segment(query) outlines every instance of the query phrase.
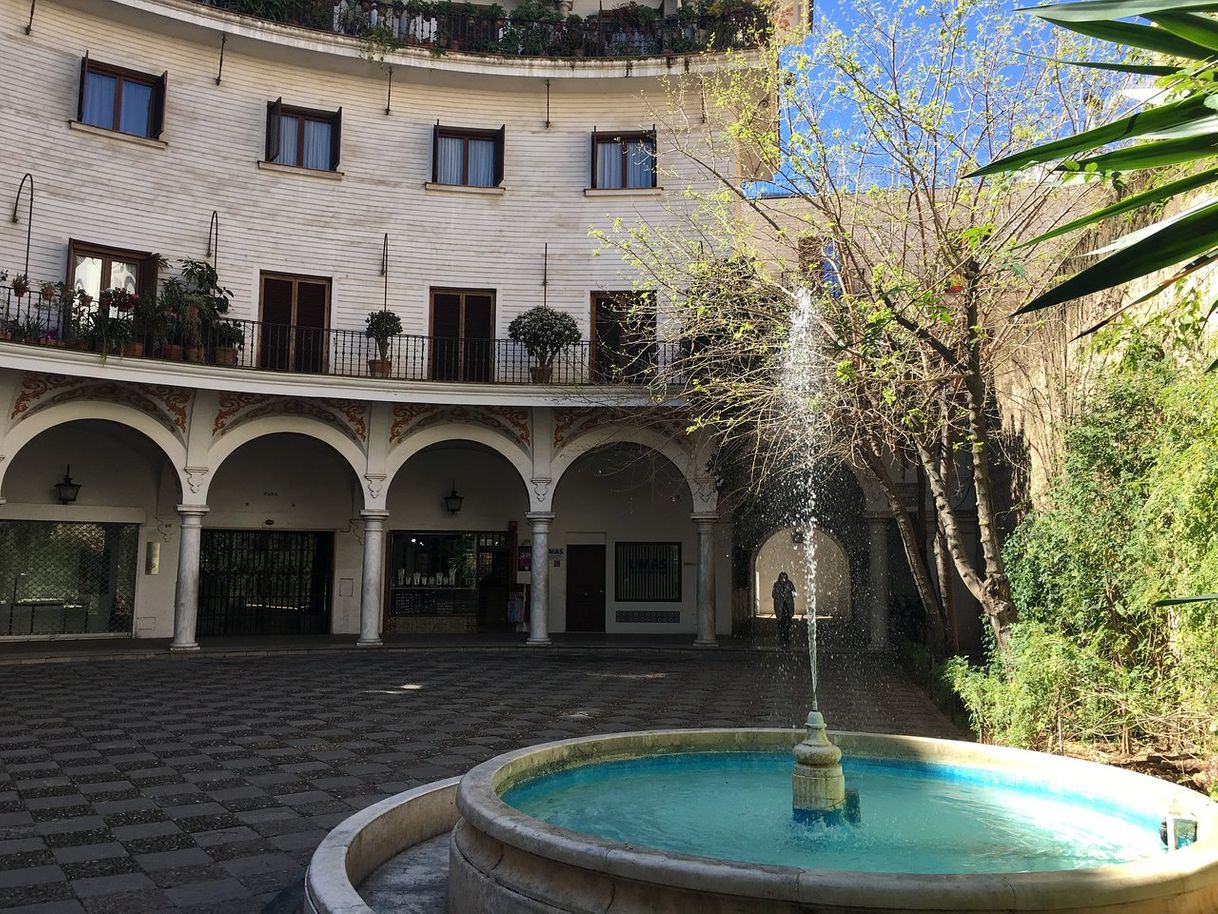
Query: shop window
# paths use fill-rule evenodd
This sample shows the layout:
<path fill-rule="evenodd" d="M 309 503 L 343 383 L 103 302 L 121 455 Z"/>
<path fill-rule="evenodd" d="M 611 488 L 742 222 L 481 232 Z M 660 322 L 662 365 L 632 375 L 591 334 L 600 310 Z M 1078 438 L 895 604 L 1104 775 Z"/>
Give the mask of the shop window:
<path fill-rule="evenodd" d="M 324 112 L 285 106 L 281 97 L 274 102 L 268 103 L 265 160 L 270 163 L 323 171 L 337 171 L 340 160 L 342 108 L 335 112 Z"/>
<path fill-rule="evenodd" d="M 81 64 L 77 117 L 78 122 L 105 129 L 148 138 L 159 138 L 163 130 L 167 74 L 155 76 L 91 60 L 86 54 Z"/>
<path fill-rule="evenodd" d="M 656 187 L 656 133 L 652 131 L 615 134 L 593 132 L 591 142 L 591 187 L 595 189 L 636 189 Z"/>
<path fill-rule="evenodd" d="M 137 524 L 83 523 L 21 520 L 0 520 L 0 636 L 23 637 L 74 634 L 132 634 L 136 568 L 140 552 Z"/>
<path fill-rule="evenodd" d="M 454 532 L 448 533 L 396 532 L 392 535 L 391 548 L 388 616 L 390 620 L 413 617 L 469 617 L 479 624 L 506 622 L 509 581 L 509 534 L 500 532 Z"/>
<path fill-rule="evenodd" d="M 437 123 L 433 130 L 433 156 L 432 183 L 481 187 L 497 187 L 503 182 L 504 168 L 505 126 L 495 130 L 480 130 L 444 127 Z"/>
<path fill-rule="evenodd" d="M 615 552 L 615 600 L 619 602 L 677 602 L 681 601 L 681 544 L 677 542 L 617 542 Z"/>

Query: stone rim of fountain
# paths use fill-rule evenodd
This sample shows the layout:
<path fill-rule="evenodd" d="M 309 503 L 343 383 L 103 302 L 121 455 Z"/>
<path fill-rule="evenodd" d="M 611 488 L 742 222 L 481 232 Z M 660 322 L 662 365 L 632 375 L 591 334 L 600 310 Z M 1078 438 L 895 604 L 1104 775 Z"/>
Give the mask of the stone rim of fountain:
<path fill-rule="evenodd" d="M 456 823 L 450 853 L 456 863 L 473 841 L 502 845 L 500 862 L 515 859 L 513 873 L 497 867 L 495 889 L 510 889 L 507 880 L 526 873 L 532 857 L 548 879 L 556 866 L 704 901 L 690 907 L 708 911 L 704 900 L 717 893 L 728 898 L 766 900 L 777 910 L 800 910 L 804 904 L 834 905 L 839 910 L 966 911 L 1091 911 L 1126 903 L 1128 912 L 1161 912 L 1168 896 L 1199 893 L 1190 912 L 1218 909 L 1218 804 L 1191 790 L 1148 776 L 1075 759 L 956 741 L 831 731 L 832 740 L 849 756 L 934 761 L 1041 773 L 1113 792 L 1150 792 L 1166 810 L 1173 800 L 1198 818 L 1201 840 L 1187 849 L 1142 861 L 1087 869 L 1032 873 L 961 874 L 864 873 L 751 864 L 634 848 L 553 826 L 519 812 L 502 801 L 498 792 L 523 779 L 584 762 L 631 758 L 658 752 L 723 751 L 788 751 L 805 735 L 802 729 L 638 731 L 559 741 L 508 752 L 472 769 L 465 777 L 427 784 L 369 807 L 340 824 L 316 849 L 306 877 L 306 910 L 323 914 L 373 914 L 356 888 L 376 867 L 413 844 L 448 830 L 444 823 Z M 593 907 L 556 906 L 529 910 L 597 910 Z M 515 910 L 510 908 L 472 906 L 462 910 Z"/>
<path fill-rule="evenodd" d="M 1187 803 L 1198 819 L 1201 838 L 1196 844 L 1164 856 L 1093 868 L 1022 873 L 930 874 L 809 869 L 721 860 L 674 852 L 633 847 L 551 825 L 520 812 L 503 801 L 500 794 L 522 780 L 585 763 L 617 760 L 667 752 L 789 750 L 806 734 L 802 729 L 706 729 L 642 731 L 557 741 L 510 752 L 475 767 L 459 782 L 456 805 L 468 826 L 514 849 L 585 870 L 689 891 L 876 910 L 890 909 L 897 898 L 902 910 L 1080 910 L 1160 898 L 1189 890 L 1200 876 L 1215 882 L 1214 897 L 1218 901 L 1218 805 L 1200 794 L 1155 778 L 1086 761 L 1010 748 L 927 738 L 831 731 L 832 740 L 848 757 L 892 758 L 962 764 L 992 769 L 1051 770 L 1094 785 L 1097 778 L 1125 782 L 1124 788 L 1158 791 L 1166 811 L 1171 802 Z"/>

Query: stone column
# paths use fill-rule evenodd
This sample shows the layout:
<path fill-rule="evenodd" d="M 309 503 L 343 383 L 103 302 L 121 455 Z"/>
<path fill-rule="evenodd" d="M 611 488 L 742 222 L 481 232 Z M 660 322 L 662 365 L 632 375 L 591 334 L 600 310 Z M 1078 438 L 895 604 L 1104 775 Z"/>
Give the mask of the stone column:
<path fill-rule="evenodd" d="M 890 585 L 888 562 L 888 535 L 890 519 L 882 515 L 868 515 L 869 565 L 870 631 L 868 649 L 872 651 L 884 651 L 889 649 L 888 625 L 889 621 Z"/>
<path fill-rule="evenodd" d="M 209 510 L 207 506 L 195 505 L 179 505 L 177 509 L 180 519 L 180 535 L 175 605 L 174 635 L 170 651 L 196 651 L 200 648 L 196 640 L 202 521 L 204 516 Z"/>
<path fill-rule="evenodd" d="M 552 513 L 530 513 L 526 515 L 531 527 L 531 581 L 529 634 L 527 644 L 535 646 L 544 646 L 552 644 L 548 632 L 549 594 L 548 574 L 549 560 L 548 533 L 553 517 Z"/>
<path fill-rule="evenodd" d="M 698 547 L 696 601 L 697 635 L 694 644 L 700 647 L 717 647 L 715 611 L 714 526 L 718 516 L 711 514 L 695 514 L 691 516 L 697 527 Z"/>
<path fill-rule="evenodd" d="M 357 647 L 377 647 L 382 645 L 381 635 L 384 553 L 384 529 L 388 514 L 381 511 L 362 511 L 364 534 L 360 612 L 360 634 L 356 643 Z"/>

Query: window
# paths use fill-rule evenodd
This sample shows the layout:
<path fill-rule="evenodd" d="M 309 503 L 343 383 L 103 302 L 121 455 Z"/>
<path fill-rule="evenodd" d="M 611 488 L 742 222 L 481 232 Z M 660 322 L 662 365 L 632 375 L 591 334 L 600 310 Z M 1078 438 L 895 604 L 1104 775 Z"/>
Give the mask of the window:
<path fill-rule="evenodd" d="M 79 89 L 77 118 L 78 122 L 105 129 L 148 138 L 160 138 L 163 128 L 167 72 L 158 77 L 90 60 L 87 54 L 81 63 L 81 76 Z"/>
<path fill-rule="evenodd" d="M 677 542 L 617 542 L 615 550 L 615 600 L 619 602 L 681 602 L 681 544 Z"/>
<path fill-rule="evenodd" d="M 117 288 L 142 295 L 155 291 L 156 275 L 156 256 L 151 254 L 113 248 L 73 240 L 69 241 L 69 283 L 96 301 L 103 290 Z"/>
<path fill-rule="evenodd" d="M 493 381 L 494 361 L 495 292 L 488 290 L 432 290 L 430 358 L 430 376 L 432 380 L 482 382 Z"/>
<path fill-rule="evenodd" d="M 595 293 L 592 298 L 592 377 L 595 382 L 609 384 L 644 381 L 655 371 L 657 358 L 656 335 L 656 310 L 652 292 L 621 292 Z"/>
<path fill-rule="evenodd" d="M 336 112 L 321 112 L 284 106 L 281 98 L 268 104 L 265 159 L 271 163 L 323 171 L 337 171 L 340 159 L 341 129 L 341 108 Z"/>
<path fill-rule="evenodd" d="M 432 183 L 481 187 L 496 187 L 502 183 L 505 139 L 505 125 L 497 130 L 480 130 L 444 127 L 437 123 L 433 130 L 433 158 Z"/>
<path fill-rule="evenodd" d="M 264 273 L 261 279 L 261 311 L 259 367 L 272 370 L 314 373 L 325 373 L 328 353 L 328 322 L 330 298 L 330 283 L 329 279 Z"/>
<path fill-rule="evenodd" d="M 653 130 L 645 132 L 614 134 L 595 132 L 592 135 L 591 188 L 599 189 L 656 188 L 656 134 Z"/>

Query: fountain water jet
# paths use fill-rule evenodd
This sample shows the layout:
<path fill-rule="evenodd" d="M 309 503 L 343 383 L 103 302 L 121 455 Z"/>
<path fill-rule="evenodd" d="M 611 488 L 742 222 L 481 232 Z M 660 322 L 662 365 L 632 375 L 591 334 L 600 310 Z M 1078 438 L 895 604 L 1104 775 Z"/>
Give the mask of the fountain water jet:
<path fill-rule="evenodd" d="M 807 491 L 808 529 L 803 538 L 804 577 L 809 663 L 812 690 L 811 707 L 806 722 L 806 737 L 793 749 L 792 804 L 796 817 L 836 821 L 847 803 L 841 751 L 827 738 L 825 720 L 818 707 L 818 637 L 815 524 L 816 520 L 816 494 L 810 471 Z M 813 339 L 814 305 L 810 292 L 802 289 L 798 294 L 786 353 L 782 382 L 784 397 L 792 414 L 792 427 L 798 430 L 799 446 L 806 455 L 812 448 L 816 433 L 814 402 L 820 370 Z"/>

